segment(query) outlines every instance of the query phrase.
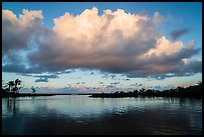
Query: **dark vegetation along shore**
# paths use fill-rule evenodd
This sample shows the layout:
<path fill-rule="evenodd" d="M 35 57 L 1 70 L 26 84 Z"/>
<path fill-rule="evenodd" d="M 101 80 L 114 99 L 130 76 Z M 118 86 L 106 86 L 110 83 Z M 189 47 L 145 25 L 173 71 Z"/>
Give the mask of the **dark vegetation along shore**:
<path fill-rule="evenodd" d="M 197 98 L 202 98 L 202 82 L 201 82 L 196 85 L 187 87 L 187 88 L 180 87 L 173 89 L 166 90 L 162 91 L 157 90 L 145 89 L 144 88 L 138 91 L 139 90 L 134 90 L 133 92 L 129 91 L 129 92 L 118 91 L 113 93 L 107 93 L 93 94 L 89 97 L 97 97 L 106 98 L 111 97 L 109 98 L 116 97 L 114 98 L 123 97 L 135 97 L 139 96 L 156 97 L 180 97 Z"/>
<path fill-rule="evenodd" d="M 19 92 L 22 87 L 21 85 L 22 81 L 18 79 L 14 80 L 16 81 L 10 81 L 4 85 L 2 83 L 2 88 L 1 97 L 16 97 L 31 96 L 48 96 L 57 95 L 55 94 L 35 94 L 35 92 L 36 92 L 34 88 L 32 86 L 31 91 L 33 93 L 19 93 Z"/>
<path fill-rule="evenodd" d="M 134 90 L 133 92 L 129 91 L 127 92 L 121 91 L 117 91 L 113 93 L 96 93 L 88 94 L 90 93 L 84 94 L 73 94 L 76 95 L 90 95 L 90 97 L 110 98 L 132 97 L 144 96 L 151 97 L 179 97 L 198 98 L 202 98 L 202 82 L 198 82 L 197 85 L 186 87 L 188 88 L 179 87 L 172 89 L 160 91 L 159 90 L 147 89 Z M 32 86 L 31 91 L 31 93 L 19 93 L 19 90 L 23 87 L 20 87 L 22 81 L 18 79 L 14 80 L 16 81 L 9 81 L 6 85 L 2 86 L 2 91 L 1 93 L 2 97 L 14 97 L 33 96 L 44 96 L 63 95 L 73 95 L 68 93 L 64 94 L 39 94 L 34 93 L 36 92 L 34 88 Z"/>

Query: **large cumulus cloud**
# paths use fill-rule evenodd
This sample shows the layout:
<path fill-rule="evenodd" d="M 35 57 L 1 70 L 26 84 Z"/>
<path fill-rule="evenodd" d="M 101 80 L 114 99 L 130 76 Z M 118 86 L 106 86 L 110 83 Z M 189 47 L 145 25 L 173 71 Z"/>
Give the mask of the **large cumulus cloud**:
<path fill-rule="evenodd" d="M 43 18 L 42 13 L 42 11 L 33 11 L 23 10 L 23 14 L 20 14 L 18 18 L 12 11 L 8 10 L 2 10 L 2 47 L 3 45 L 2 49 L 3 55 L 8 53 L 10 51 L 16 50 L 23 49 L 27 48 L 29 41 L 30 40 L 31 40 L 33 35 L 41 28 L 41 23 Z"/>
<path fill-rule="evenodd" d="M 29 47 L 29 42 L 32 37 L 34 50 L 27 55 L 23 61 L 26 65 L 19 65 L 17 71 L 21 71 L 30 73 L 49 72 L 57 72 L 75 68 L 79 68 L 98 69 L 102 71 L 113 73 L 123 73 L 130 77 L 146 77 L 151 76 L 156 78 L 160 77 L 164 78 L 170 76 L 182 76 L 201 72 L 201 61 L 190 59 L 193 56 L 199 53 L 200 49 L 195 49 L 193 45 L 184 45 L 182 41 L 171 42 L 157 30 L 162 21 L 161 16 L 158 11 L 151 17 L 146 15 L 126 13 L 122 8 L 115 11 L 105 10 L 102 15 L 98 15 L 98 10 L 95 6 L 93 8 L 84 10 L 81 14 L 74 16 L 67 12 L 60 17 L 54 19 L 54 27 L 51 29 L 46 29 L 42 27 L 42 21 L 43 17 L 41 11 L 30 11 L 24 10 L 23 13 L 18 19 L 15 14 L 10 11 L 6 10 L 2 13 L 3 17 L 2 21 L 3 33 L 3 55 L 5 58 L 3 70 L 9 72 L 15 72 L 15 69 L 11 69 L 9 66 L 17 65 L 13 61 L 7 59 L 9 55 L 14 51 L 24 50 Z M 16 41 L 11 41 L 12 38 Z M 6 37 L 11 36 L 10 39 Z"/>

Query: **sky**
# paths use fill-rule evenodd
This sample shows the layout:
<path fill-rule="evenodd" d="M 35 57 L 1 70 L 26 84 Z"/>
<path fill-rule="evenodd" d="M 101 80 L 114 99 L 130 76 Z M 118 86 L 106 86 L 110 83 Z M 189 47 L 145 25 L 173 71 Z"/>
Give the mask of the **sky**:
<path fill-rule="evenodd" d="M 61 92 L 65 93 L 106 92 L 110 92 L 118 90 L 129 91 L 136 89 L 146 88 L 162 90 L 172 88 L 179 86 L 189 86 L 202 80 L 202 2 L 108 2 L 9 2 L 2 2 L 2 79 L 3 84 L 9 81 L 18 78 L 22 80 L 23 87 L 22 92 L 31 92 L 30 88 L 34 85 L 38 92 Z"/>

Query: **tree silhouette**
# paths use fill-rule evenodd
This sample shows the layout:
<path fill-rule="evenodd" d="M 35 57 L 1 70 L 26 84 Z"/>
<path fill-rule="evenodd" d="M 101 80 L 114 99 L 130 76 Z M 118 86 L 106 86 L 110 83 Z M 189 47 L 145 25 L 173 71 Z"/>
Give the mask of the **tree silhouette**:
<path fill-rule="evenodd" d="M 37 92 L 36 91 L 33 86 L 31 88 L 33 93 Z"/>
<path fill-rule="evenodd" d="M 6 84 L 9 86 L 9 92 L 12 92 L 13 90 L 13 86 L 15 85 L 14 81 L 10 81 Z"/>
<path fill-rule="evenodd" d="M 14 93 L 18 92 L 20 88 L 18 88 L 18 85 L 22 85 L 21 84 L 22 81 L 18 79 L 16 79 L 14 84 L 15 84 L 14 90 L 13 88 Z"/>

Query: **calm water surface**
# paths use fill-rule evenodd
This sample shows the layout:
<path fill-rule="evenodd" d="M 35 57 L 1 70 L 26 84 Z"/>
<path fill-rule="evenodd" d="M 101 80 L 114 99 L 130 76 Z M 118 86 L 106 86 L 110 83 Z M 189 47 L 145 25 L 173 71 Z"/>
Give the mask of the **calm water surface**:
<path fill-rule="evenodd" d="M 197 134 L 202 135 L 202 100 L 197 99 L 165 98 L 161 97 L 149 98 L 137 97 L 139 98 L 91 98 L 86 95 L 58 95 L 56 96 L 26 97 L 12 98 L 2 98 L 2 134 L 146 134 L 155 135 L 160 134 L 164 135 L 169 134 Z"/>

